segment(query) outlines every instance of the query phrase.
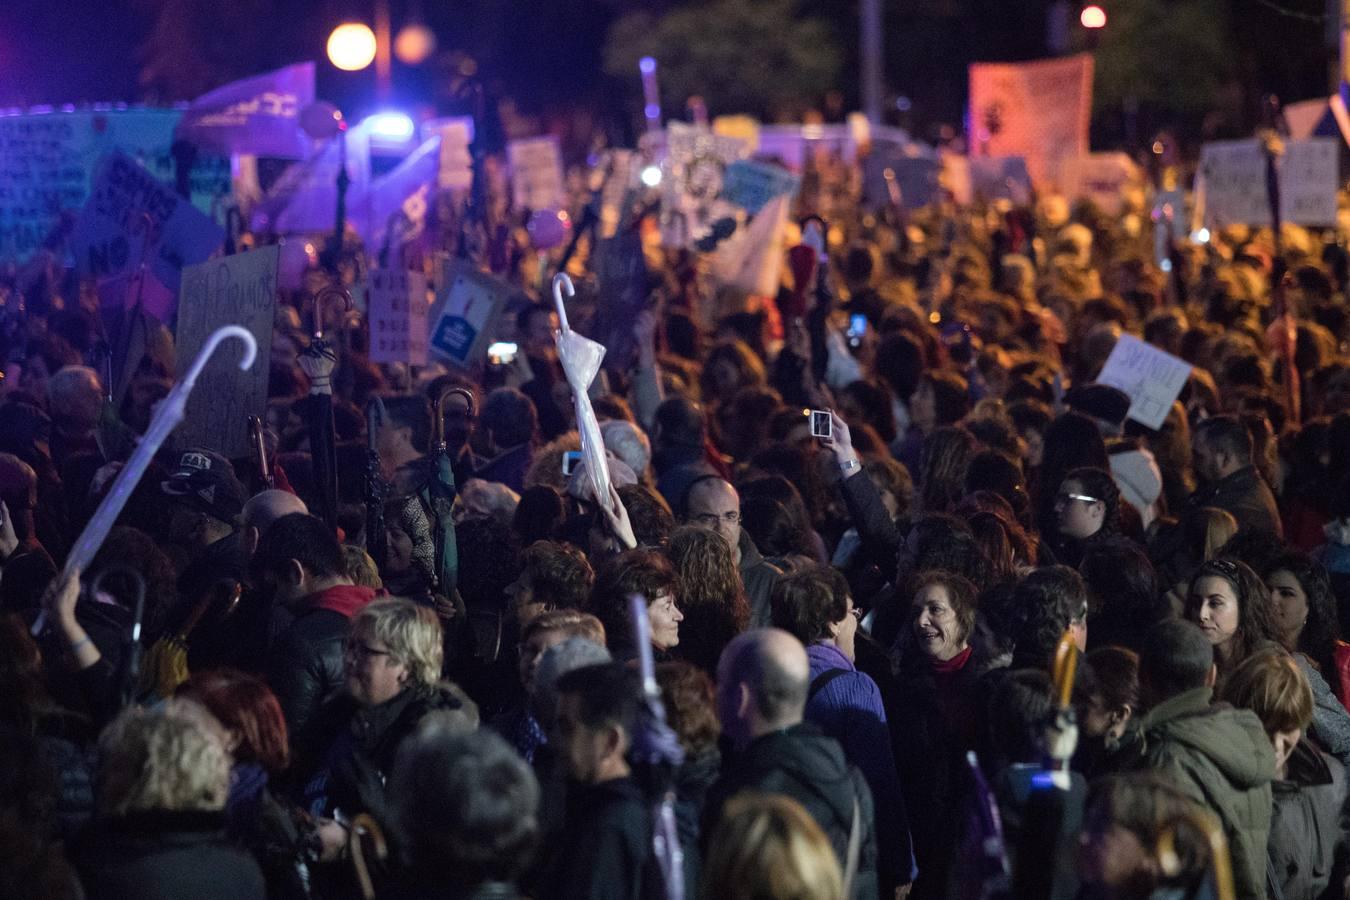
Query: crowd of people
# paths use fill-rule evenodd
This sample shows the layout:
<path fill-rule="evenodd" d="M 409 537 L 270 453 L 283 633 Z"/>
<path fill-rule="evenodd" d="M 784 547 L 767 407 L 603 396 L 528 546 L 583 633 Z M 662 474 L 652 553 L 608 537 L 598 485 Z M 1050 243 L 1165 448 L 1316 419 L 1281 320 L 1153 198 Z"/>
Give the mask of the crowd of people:
<path fill-rule="evenodd" d="M 803 256 L 792 225 L 779 295 L 751 297 L 713 279 L 703 254 L 660 248 L 646 220 L 647 302 L 631 312 L 631 355 L 614 348 L 592 396 L 614 491 L 599 498 L 582 462 L 573 401 L 553 340 L 557 326 L 523 228 L 504 228 L 498 273 L 515 291 L 496 334 L 520 352 L 465 368 L 370 363 L 361 317 L 330 323 L 327 346 L 300 325 L 306 295 L 282 292 L 273 335 L 261 455 L 229 460 L 212 447 L 165 445 L 85 573 L 65 571 L 66 556 L 173 382 L 172 331 L 146 319 L 144 352 L 112 386 L 101 362 L 113 337 L 92 292 L 49 254 L 0 286 L 5 374 L 0 415 L 0 893 L 11 898 L 642 898 L 690 896 L 710 898 L 1185 897 L 1233 884 L 1238 898 L 1350 898 L 1345 766 L 1350 763 L 1350 649 L 1338 639 L 1350 609 L 1350 260 L 1339 234 L 1233 227 L 1154 256 L 1153 224 L 1140 208 L 1113 216 L 1051 196 L 1034 205 L 865 210 L 808 174 L 798 205 L 823 243 Z M 1119 337 L 1131 333 L 1194 367 L 1159 429 L 1131 419 L 1131 396 L 1096 379 Z M 569 318 L 583 332 L 605 298 L 584 242 L 567 263 L 579 286 Z M 648 651 L 674 748 L 651 750 L 660 719 L 637 667 Z M 439 503 L 436 433 L 453 471 L 453 508 Z"/>

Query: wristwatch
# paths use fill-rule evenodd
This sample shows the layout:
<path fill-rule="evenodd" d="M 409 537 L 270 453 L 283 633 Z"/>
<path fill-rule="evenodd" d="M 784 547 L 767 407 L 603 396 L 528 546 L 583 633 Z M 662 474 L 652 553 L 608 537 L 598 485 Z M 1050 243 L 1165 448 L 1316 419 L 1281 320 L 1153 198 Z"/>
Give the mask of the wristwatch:
<path fill-rule="evenodd" d="M 840 465 L 841 472 L 846 476 L 859 469 L 861 466 L 860 462 L 855 458 L 841 462 Z"/>

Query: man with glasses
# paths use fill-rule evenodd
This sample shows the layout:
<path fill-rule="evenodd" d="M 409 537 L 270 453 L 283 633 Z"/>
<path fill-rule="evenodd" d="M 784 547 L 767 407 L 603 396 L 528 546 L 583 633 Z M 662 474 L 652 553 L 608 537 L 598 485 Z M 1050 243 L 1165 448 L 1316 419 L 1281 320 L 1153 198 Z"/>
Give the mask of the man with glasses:
<path fill-rule="evenodd" d="M 725 538 L 732 548 L 751 608 L 751 627 L 765 627 L 771 622 L 770 599 L 774 585 L 782 574 L 779 569 L 764 559 L 750 537 L 741 527 L 740 497 L 734 486 L 720 476 L 706 475 L 695 480 L 690 486 L 685 496 L 683 517 L 686 522 L 715 530 Z"/>

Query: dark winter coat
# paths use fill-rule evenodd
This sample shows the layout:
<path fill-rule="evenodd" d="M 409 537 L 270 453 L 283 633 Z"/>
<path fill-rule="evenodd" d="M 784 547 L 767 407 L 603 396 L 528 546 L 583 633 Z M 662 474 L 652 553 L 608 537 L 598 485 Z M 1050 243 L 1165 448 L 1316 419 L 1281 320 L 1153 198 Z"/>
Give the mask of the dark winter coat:
<path fill-rule="evenodd" d="M 821 733 L 814 725 L 803 723 L 759 737 L 727 762 L 722 775 L 709 791 L 703 815 L 703 843 L 705 851 L 728 799 L 745 790 L 785 795 L 801 803 L 829 838 L 842 868 L 845 864 L 856 802 L 862 832 L 858 867 L 852 896 L 858 900 L 878 897 L 877 846 L 873 800 L 865 779 L 857 768 L 847 763 L 839 743 Z"/>
<path fill-rule="evenodd" d="M 535 894 L 539 900 L 634 900 L 657 895 L 650 890 L 658 884 L 652 850 L 651 813 L 641 789 L 634 778 L 621 778 L 593 785 L 568 784 L 564 829 L 544 877 Z"/>
<path fill-rule="evenodd" d="M 216 812 L 147 811 L 95 823 L 74 847 L 72 855 L 82 880 L 88 900 L 183 900 L 264 900 L 266 893 L 263 876 L 252 856 L 225 838 L 223 814 Z"/>

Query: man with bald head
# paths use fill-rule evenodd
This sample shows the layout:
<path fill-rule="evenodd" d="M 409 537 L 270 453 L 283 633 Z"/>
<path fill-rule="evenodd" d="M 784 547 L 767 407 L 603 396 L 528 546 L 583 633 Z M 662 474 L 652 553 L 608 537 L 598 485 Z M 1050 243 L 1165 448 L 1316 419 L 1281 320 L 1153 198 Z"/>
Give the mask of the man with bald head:
<path fill-rule="evenodd" d="M 683 518 L 686 522 L 715 530 L 724 537 L 731 546 L 750 605 L 750 624 L 755 627 L 770 625 L 770 599 L 774 586 L 782 574 L 781 570 L 764 559 L 748 533 L 741 526 L 740 498 L 735 486 L 718 475 L 702 475 L 690 484 L 681 505 Z"/>
<path fill-rule="evenodd" d="M 261 534 L 274 522 L 283 516 L 294 513 L 309 513 L 306 503 L 293 493 L 277 489 L 270 489 L 259 492 L 245 502 L 241 516 L 245 559 L 250 560 L 256 552 Z"/>
<path fill-rule="evenodd" d="M 786 631 L 770 628 L 750 630 L 736 637 L 721 654 L 717 676 L 717 709 L 723 732 L 734 748 L 719 779 L 709 791 L 704 811 L 702 835 L 713 834 L 726 801 L 744 791 L 786 795 L 802 804 L 830 839 L 842 868 L 847 869 L 851 834 L 857 829 L 857 863 L 850 896 L 870 899 L 878 896 L 877 852 L 872 795 L 861 773 L 846 761 L 839 743 L 802 719 L 811 684 L 809 662 L 804 646 Z"/>

